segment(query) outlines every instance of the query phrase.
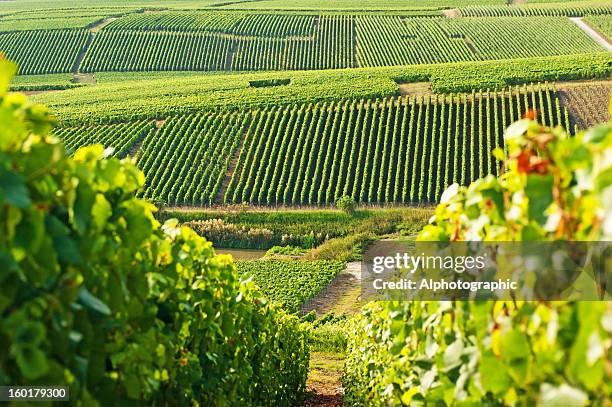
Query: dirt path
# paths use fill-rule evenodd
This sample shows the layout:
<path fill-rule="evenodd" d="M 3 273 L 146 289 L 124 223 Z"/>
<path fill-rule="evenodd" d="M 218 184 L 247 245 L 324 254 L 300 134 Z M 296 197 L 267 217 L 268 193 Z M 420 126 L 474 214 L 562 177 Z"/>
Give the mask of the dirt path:
<path fill-rule="evenodd" d="M 89 28 L 89 35 L 83 48 L 81 49 L 73 66 L 72 73 L 73 71 L 73 82 L 80 83 L 96 83 L 95 77 L 91 74 L 84 74 L 79 72 L 83 60 L 96 34 L 105 27 L 112 22 L 118 19 L 120 17 L 109 17 L 96 22 L 92 24 Z"/>
<path fill-rule="evenodd" d="M 120 17 L 109 17 L 95 23 L 89 28 L 90 32 L 95 34 L 96 33 L 100 31 L 105 27 L 111 23 L 119 18 Z"/>
<path fill-rule="evenodd" d="M 73 72 L 74 77 L 73 81 L 77 81 L 79 73 L 80 67 L 87 51 L 93 39 L 94 34 L 90 32 L 85 44 L 82 49 L 81 49 L 73 66 L 72 72 Z"/>
<path fill-rule="evenodd" d="M 307 407 L 336 407 L 344 405 L 343 399 L 344 393 L 341 381 L 345 355 L 341 353 L 319 352 L 312 352 L 310 362 L 309 374 L 307 384 L 307 389 L 310 395 L 303 405 Z M 351 315 L 359 312 L 361 305 L 361 262 L 350 262 L 347 266 L 325 290 L 312 300 L 303 306 L 301 312 L 306 313 L 314 310 L 319 317 L 328 312 L 339 314 L 345 313 Z"/>
<path fill-rule="evenodd" d="M 457 18 L 461 17 L 461 13 L 460 13 L 459 9 L 455 8 L 453 9 L 447 9 L 442 12 L 445 17 L 450 18 Z"/>
<path fill-rule="evenodd" d="M 361 306 L 361 284 L 361 262 L 352 262 L 347 264 L 346 269 L 341 272 L 331 284 L 313 299 L 302 306 L 301 313 L 304 314 L 314 310 L 318 317 L 329 312 L 333 312 L 339 314 L 345 313 L 351 315 L 357 313 Z"/>
<path fill-rule="evenodd" d="M 252 120 L 246 128 L 243 133 L 241 139 L 237 148 L 230 162 L 223 179 L 221 186 L 218 191 L 215 198 L 214 202 L 221 204 L 229 186 L 231 180 L 237 168 L 239 158 L 245 146 L 247 135 L 251 125 L 252 125 Z"/>
<path fill-rule="evenodd" d="M 344 393 L 341 382 L 341 378 L 344 361 L 344 355 L 335 353 L 325 352 L 312 352 L 310 356 L 310 366 L 307 385 L 307 392 L 310 394 L 303 404 L 304 407 L 338 407 L 344 405 L 343 400 Z"/>
<path fill-rule="evenodd" d="M 584 22 L 583 18 L 578 17 L 574 17 L 569 19 L 573 22 L 595 41 L 605 49 L 608 51 L 612 52 L 612 44 L 607 39 L 594 29 L 585 22 Z"/>

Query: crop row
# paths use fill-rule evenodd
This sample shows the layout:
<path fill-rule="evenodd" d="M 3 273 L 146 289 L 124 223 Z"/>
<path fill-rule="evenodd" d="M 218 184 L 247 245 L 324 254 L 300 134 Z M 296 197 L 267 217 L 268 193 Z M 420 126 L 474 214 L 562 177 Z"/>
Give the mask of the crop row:
<path fill-rule="evenodd" d="M 612 6 L 604 3 L 597 3 L 590 5 L 574 5 L 570 2 L 563 4 L 556 3 L 548 5 L 491 6 L 466 6 L 459 9 L 461 16 L 466 17 L 503 17 L 540 16 L 559 17 L 563 16 L 568 17 L 579 17 L 594 14 L 612 14 Z"/>
<path fill-rule="evenodd" d="M 612 15 L 605 15 L 597 16 L 593 15 L 585 18 L 588 23 L 598 31 L 607 37 L 609 41 L 612 41 Z"/>
<path fill-rule="evenodd" d="M 324 288 L 331 283 L 336 276 L 344 269 L 345 264 L 341 262 L 321 260 L 307 261 L 258 260 L 251 261 L 240 261 L 236 263 L 240 274 L 252 277 L 264 294 L 274 302 L 281 304 L 285 310 L 291 313 L 298 312 L 301 305 L 318 294 Z"/>
<path fill-rule="evenodd" d="M 149 14 L 134 14 L 117 20 L 108 25 L 104 30 L 131 30 L 154 31 L 201 31 L 217 33 L 233 34 L 245 36 L 256 36 L 282 38 L 289 36 L 310 36 L 316 21 L 316 16 L 297 15 L 251 14 L 214 12 L 214 13 L 191 12 L 187 13 L 175 12 L 165 12 Z"/>
<path fill-rule="evenodd" d="M 120 18 L 94 36 L 79 68 L 83 72 L 136 71 L 302 70 L 423 64 L 577 54 L 604 50 L 566 17 L 547 17 L 411 18 L 397 16 L 366 16 L 344 15 L 298 16 L 257 14 L 227 17 L 203 14 L 207 18 L 197 23 L 209 29 L 180 29 L 181 25 L 173 20 L 173 14 L 150 17 L 146 14 L 133 17 Z M 70 72 L 87 40 L 87 32 L 83 30 L 42 30 L 0 34 L 0 49 L 22 66 L 21 73 L 34 73 Z M 142 29 L 127 29 L 135 25 Z M 140 18 L 144 19 L 142 25 L 137 24 Z"/>
<path fill-rule="evenodd" d="M 71 72 L 80 51 L 84 47 L 88 37 L 88 31 L 81 29 L 75 30 L 51 30 L 29 31 L 19 31 L 0 33 L 0 53 L 4 53 L 6 57 L 19 63 L 19 74 L 43 74 Z"/>
<path fill-rule="evenodd" d="M 465 185 L 486 174 L 497 174 L 498 168 L 491 153 L 494 148 L 503 145 L 503 132 L 506 126 L 534 108 L 543 113 L 541 120 L 548 125 L 567 124 L 567 115 L 562 110 L 555 92 L 548 85 L 529 88 L 511 88 L 502 92 L 478 92 L 447 97 L 441 96 L 415 97 L 411 99 L 357 100 L 262 110 L 255 117 L 245 139 L 245 146 L 239 154 L 237 166 L 224 197 L 224 202 L 246 202 L 265 205 L 290 204 L 328 205 L 338 196 L 349 195 L 362 203 L 436 202 L 445 187 L 455 182 Z"/>
<path fill-rule="evenodd" d="M 113 156 L 122 158 L 127 155 L 130 149 L 136 141 L 144 137 L 148 134 L 154 132 L 155 127 L 152 121 L 141 120 L 132 122 L 107 125 L 93 126 L 84 126 L 59 128 L 55 130 L 54 134 L 64 142 L 68 150 L 73 152 L 81 147 L 94 144 L 101 144 L 107 148 L 113 148 Z"/>
<path fill-rule="evenodd" d="M 319 17 L 317 21 L 316 35 L 310 36 L 296 36 L 284 37 L 288 34 L 309 34 L 309 29 L 304 23 L 304 19 L 288 19 L 287 24 L 298 24 L 293 27 L 289 25 L 282 29 L 278 24 L 280 16 L 256 16 L 248 21 L 252 24 L 249 29 L 238 25 L 234 33 L 115 30 L 103 31 L 96 36 L 83 62 L 81 70 L 85 72 L 108 71 L 200 70 L 271 70 L 294 69 L 325 69 L 342 68 L 354 66 L 353 57 L 354 52 L 352 39 L 353 19 L 345 16 Z M 262 21 L 255 17 L 267 18 Z"/>
<path fill-rule="evenodd" d="M 250 114 L 235 113 L 207 113 L 169 118 L 156 133 L 150 133 L 144 140 L 138 155 L 138 165 L 146 175 L 144 197 L 163 201 L 171 205 L 205 205 L 214 202 L 227 170 L 242 137 L 243 132 L 249 122 Z"/>
<path fill-rule="evenodd" d="M 505 59 L 602 51 L 580 28 L 567 19 L 541 17 L 525 18 L 516 17 L 500 18 L 465 18 L 461 19 L 425 18 L 406 19 L 395 16 L 384 16 L 380 17 L 356 17 L 357 62 L 358 66 L 379 66 L 409 64 L 418 64 L 475 60 Z"/>

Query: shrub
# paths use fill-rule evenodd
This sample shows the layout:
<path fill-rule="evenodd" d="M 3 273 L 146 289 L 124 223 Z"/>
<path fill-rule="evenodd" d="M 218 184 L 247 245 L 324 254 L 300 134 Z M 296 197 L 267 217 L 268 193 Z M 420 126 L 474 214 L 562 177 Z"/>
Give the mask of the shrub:
<path fill-rule="evenodd" d="M 0 347 L 0 385 L 70 385 L 71 401 L 85 405 L 189 405 L 264 405 L 291 404 L 299 399 L 304 390 L 308 364 L 307 336 L 297 319 L 268 304 L 252 283 L 241 282 L 229 256 L 215 256 L 211 244 L 189 229 L 168 220 L 162 227 L 153 217 L 154 206 L 134 197 L 143 184 L 144 176 L 129 160 L 100 159 L 105 154 L 101 145 L 78 150 L 72 158 L 49 132 L 52 123 L 44 107 L 28 104 L 22 94 L 6 94 L 10 65 L 0 60 L 0 213 Z"/>
<path fill-rule="evenodd" d="M 346 237 L 330 239 L 326 241 L 319 246 L 313 249 L 307 254 L 307 258 L 315 260 L 336 260 L 344 262 L 348 262 L 360 260 L 363 252 L 368 244 L 376 238 L 374 234 L 365 232 L 352 235 Z"/>
<path fill-rule="evenodd" d="M 349 328 L 348 353 L 343 380 L 348 405 L 399 405 L 420 404 L 443 405 L 562 405 L 566 406 L 605 405 L 610 401 L 612 374 L 608 368 L 612 347 L 612 304 L 608 302 L 435 302 L 374 302 L 365 307 Z M 612 184 L 609 177 L 612 172 L 612 126 L 603 126 L 572 138 L 559 129 L 543 128 L 525 119 L 511 126 L 506 135 L 507 154 L 506 171 L 500 178 L 489 176 L 474 182 L 468 187 L 452 186 L 446 190 L 430 224 L 419 234 L 419 240 L 444 241 L 482 240 L 495 241 L 546 240 L 609 240 L 612 235 Z M 497 158 L 503 157 L 503 151 L 496 150 Z"/>
<path fill-rule="evenodd" d="M 350 215 L 354 215 L 356 207 L 356 203 L 353 197 L 345 195 L 336 199 L 335 204 L 338 208 L 339 209 L 346 213 Z"/>
<path fill-rule="evenodd" d="M 273 245 L 278 239 L 271 230 L 263 228 L 250 228 L 243 226 L 238 226 L 219 219 L 208 220 L 187 222 L 185 225 L 195 230 L 198 234 L 215 243 L 217 247 L 238 248 L 246 248 L 265 249 Z"/>
<path fill-rule="evenodd" d="M 285 78 L 281 79 L 277 78 L 275 79 L 271 79 L 253 80 L 249 81 L 249 86 L 252 87 L 258 88 L 263 87 L 271 87 L 278 86 L 287 85 L 291 82 L 291 78 Z"/>
<path fill-rule="evenodd" d="M 265 258 L 281 257 L 299 257 L 303 256 L 306 252 L 306 250 L 300 247 L 290 246 L 274 246 L 266 252 Z"/>

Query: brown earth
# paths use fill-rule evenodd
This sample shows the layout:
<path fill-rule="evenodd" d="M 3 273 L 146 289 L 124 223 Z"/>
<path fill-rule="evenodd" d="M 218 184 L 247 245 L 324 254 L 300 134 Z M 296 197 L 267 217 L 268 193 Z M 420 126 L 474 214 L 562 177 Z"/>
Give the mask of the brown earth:
<path fill-rule="evenodd" d="M 610 97 L 612 96 L 612 80 L 602 81 L 589 81 L 557 82 L 556 86 L 563 107 L 567 109 L 570 117 L 572 126 L 578 126 L 579 129 L 585 129 L 600 124 L 605 123 L 610 119 L 609 110 Z"/>

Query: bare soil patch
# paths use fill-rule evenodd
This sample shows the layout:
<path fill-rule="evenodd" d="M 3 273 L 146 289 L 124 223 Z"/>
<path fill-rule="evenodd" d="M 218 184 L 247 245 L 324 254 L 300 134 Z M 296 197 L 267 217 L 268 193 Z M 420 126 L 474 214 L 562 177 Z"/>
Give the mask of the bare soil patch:
<path fill-rule="evenodd" d="M 351 315 L 359 312 L 361 305 L 361 262 L 352 262 L 347 264 L 346 268 L 336 276 L 335 280 L 325 289 L 314 298 L 302 306 L 301 313 L 304 314 L 314 310 L 318 316 L 324 315 L 325 313 L 332 312 L 339 314 L 345 313 Z"/>
<path fill-rule="evenodd" d="M 461 13 L 458 8 L 457 10 L 455 7 L 455 9 L 451 9 L 443 10 L 443 15 L 448 18 L 457 18 L 461 17 Z"/>
<path fill-rule="evenodd" d="M 431 87 L 431 82 L 415 82 L 413 83 L 407 83 L 399 84 L 399 92 L 401 96 L 413 96 L 428 95 L 433 94 Z"/>
<path fill-rule="evenodd" d="M 89 73 L 74 73 L 72 82 L 77 83 L 91 84 L 95 84 L 97 82 L 93 74 Z"/>

